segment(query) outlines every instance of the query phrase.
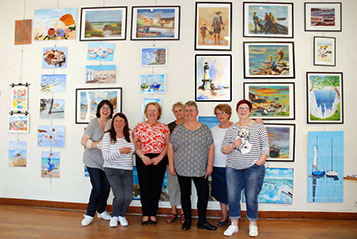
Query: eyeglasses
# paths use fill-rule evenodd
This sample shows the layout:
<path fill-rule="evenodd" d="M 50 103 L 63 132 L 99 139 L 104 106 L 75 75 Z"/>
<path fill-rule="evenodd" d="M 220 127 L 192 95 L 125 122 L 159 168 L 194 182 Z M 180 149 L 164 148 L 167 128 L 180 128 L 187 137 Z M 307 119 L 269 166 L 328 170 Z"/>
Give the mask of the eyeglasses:
<path fill-rule="evenodd" d="M 103 107 L 100 109 L 105 110 L 109 110 L 111 108 L 109 107 Z"/>
<path fill-rule="evenodd" d="M 188 113 L 192 113 L 198 110 L 194 110 L 192 109 L 190 110 L 186 110 L 184 111 Z"/>
<path fill-rule="evenodd" d="M 245 107 L 238 107 L 238 110 L 245 111 L 250 109 L 251 108 Z"/>
<path fill-rule="evenodd" d="M 216 115 L 223 115 L 227 114 L 227 113 L 223 111 L 221 112 L 217 112 Z"/>

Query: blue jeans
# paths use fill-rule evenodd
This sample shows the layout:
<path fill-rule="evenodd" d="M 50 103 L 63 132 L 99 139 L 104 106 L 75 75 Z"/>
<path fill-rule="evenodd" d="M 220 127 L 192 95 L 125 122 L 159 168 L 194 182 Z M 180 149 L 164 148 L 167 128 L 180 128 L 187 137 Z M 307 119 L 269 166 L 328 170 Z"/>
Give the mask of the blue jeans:
<path fill-rule="evenodd" d="M 259 166 L 255 164 L 249 168 L 239 170 L 232 168 L 226 167 L 226 176 L 228 188 L 228 199 L 230 218 L 233 219 L 239 219 L 241 216 L 241 205 L 240 205 L 242 190 L 245 190 L 246 203 L 247 211 L 247 217 L 251 222 L 257 221 L 258 217 L 258 195 L 261 190 L 265 174 L 265 165 Z"/>

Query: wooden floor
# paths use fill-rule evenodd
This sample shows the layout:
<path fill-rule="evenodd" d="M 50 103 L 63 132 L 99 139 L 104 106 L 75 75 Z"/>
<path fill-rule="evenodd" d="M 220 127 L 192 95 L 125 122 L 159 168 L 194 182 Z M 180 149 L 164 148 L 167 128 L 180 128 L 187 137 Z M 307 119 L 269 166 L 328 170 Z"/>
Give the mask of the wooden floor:
<path fill-rule="evenodd" d="M 181 224 L 178 220 L 172 224 L 167 224 L 165 221 L 166 217 L 158 217 L 158 225 L 154 226 L 141 226 L 140 221 L 141 217 L 137 215 L 128 215 L 129 227 L 124 227 L 110 228 L 108 222 L 101 219 L 95 218 L 92 224 L 86 228 L 80 225 L 84 211 L 69 211 L 53 209 L 17 206 L 0 205 L 0 239 L 17 238 L 73 238 L 77 239 L 84 238 L 125 238 L 129 239 L 138 238 L 164 238 L 168 239 L 183 238 L 187 239 L 192 238 L 224 238 L 223 233 L 226 227 L 219 227 L 217 231 L 209 231 L 197 229 L 196 226 L 197 219 L 193 219 L 193 225 L 189 231 L 181 231 Z M 351 220 L 279 220 L 265 219 L 259 221 L 259 239 L 315 239 L 319 238 L 324 239 L 357 239 L 357 220 Z M 240 231 L 231 238 L 248 238 L 248 221 L 243 219 L 240 223 Z M 217 218 L 210 218 L 208 219 L 212 224 L 217 222 Z"/>

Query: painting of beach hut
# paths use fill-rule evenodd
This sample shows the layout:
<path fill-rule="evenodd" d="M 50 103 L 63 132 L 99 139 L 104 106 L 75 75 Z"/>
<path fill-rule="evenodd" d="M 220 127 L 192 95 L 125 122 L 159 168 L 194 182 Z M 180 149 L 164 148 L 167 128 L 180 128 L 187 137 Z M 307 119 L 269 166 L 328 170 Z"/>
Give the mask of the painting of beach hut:
<path fill-rule="evenodd" d="M 166 66 L 167 64 L 167 48 L 165 47 L 162 47 L 158 48 L 142 48 L 141 59 L 141 66 L 147 67 L 158 66 Z"/>
<path fill-rule="evenodd" d="M 307 202 L 343 202 L 343 183 L 344 171 L 343 173 L 344 165 L 344 131 L 326 131 L 322 132 L 308 132 L 308 169 Z"/>
<path fill-rule="evenodd" d="M 294 52 L 294 42 L 244 42 L 244 78 L 276 79 L 283 78 L 295 78 Z"/>
<path fill-rule="evenodd" d="M 343 124 L 343 76 L 342 72 L 331 72 L 327 73 L 323 72 L 307 72 L 307 101 L 308 105 L 307 110 L 307 123 L 312 124 L 324 124 L 328 123 L 335 124 Z"/>
<path fill-rule="evenodd" d="M 64 126 L 43 125 L 39 125 L 38 128 L 37 143 L 39 147 L 57 147 L 62 148 L 64 147 L 64 143 L 65 137 L 64 139 L 65 130 Z"/>
<path fill-rule="evenodd" d="M 267 131 L 270 147 L 269 157 L 268 157 L 267 161 L 288 162 L 294 162 L 295 142 L 295 124 L 277 124 L 265 123 L 264 125 Z"/>
<path fill-rule="evenodd" d="M 216 116 L 198 116 L 198 121 L 203 124 L 208 126 L 211 131 L 212 129 L 212 128 L 220 124 Z"/>
<path fill-rule="evenodd" d="M 232 38 L 231 34 L 232 26 L 232 3 L 210 3 L 196 2 L 196 10 L 195 33 L 195 50 L 231 50 L 231 42 Z"/>
<path fill-rule="evenodd" d="M 314 36 L 314 65 L 325 66 L 336 66 L 336 38 L 334 37 L 320 37 Z"/>
<path fill-rule="evenodd" d="M 64 112 L 65 100 L 63 99 L 56 99 L 50 98 L 52 99 L 40 99 L 40 118 L 51 119 L 64 119 Z"/>
<path fill-rule="evenodd" d="M 72 40 L 76 39 L 76 8 L 57 8 L 55 9 L 39 9 L 35 10 L 34 19 L 34 24 L 33 28 L 34 32 L 34 40 L 42 41 L 45 40 Z"/>
<path fill-rule="evenodd" d="M 9 114 L 8 119 L 8 132 L 11 133 L 29 133 L 29 120 L 30 118 L 29 114 L 25 113 L 26 114 Z"/>
<path fill-rule="evenodd" d="M 93 41 L 116 40 L 126 40 L 126 27 L 127 11 L 127 7 L 93 7 L 91 8 L 81 8 L 81 14 L 80 41 Z"/>
<path fill-rule="evenodd" d="M 67 66 L 67 47 L 51 47 L 49 48 L 43 48 L 42 65 L 43 68 L 66 68 Z"/>
<path fill-rule="evenodd" d="M 294 32 L 293 11 L 293 3 L 262 3 L 244 2 L 243 13 L 244 17 L 243 18 L 244 23 L 243 24 L 244 27 L 243 34 L 244 37 L 250 37 L 289 38 L 293 38 Z"/>
<path fill-rule="evenodd" d="M 48 151 L 42 151 L 41 154 L 41 177 L 44 178 L 60 178 L 60 152 Z"/>
<path fill-rule="evenodd" d="M 88 42 L 87 60 L 107 61 L 113 61 L 113 59 L 115 44 L 109 43 L 104 43 L 90 42 L 89 44 Z"/>
<path fill-rule="evenodd" d="M 54 93 L 59 92 L 65 92 L 66 88 L 66 74 L 44 74 L 42 75 L 41 76 L 41 92 L 50 92 Z"/>
<path fill-rule="evenodd" d="M 228 54 L 212 55 L 200 54 L 196 54 L 195 59 L 196 59 L 195 64 L 195 100 L 198 102 L 230 102 L 232 99 L 232 56 Z"/>
<path fill-rule="evenodd" d="M 28 88 L 27 84 L 25 85 L 19 84 L 21 85 L 13 85 L 11 89 L 11 110 L 14 111 L 27 111 L 28 109 Z"/>
<path fill-rule="evenodd" d="M 32 40 L 32 19 L 28 19 L 24 20 L 16 20 L 15 23 L 15 45 L 18 45 L 31 44 Z"/>
<path fill-rule="evenodd" d="M 338 2 L 319 2 L 321 3 L 313 2 L 311 3 L 305 2 L 305 31 L 327 31 L 342 32 L 342 3 Z"/>
<path fill-rule="evenodd" d="M 86 65 L 86 71 L 85 82 L 88 83 L 115 83 L 116 81 L 116 65 Z"/>
<path fill-rule="evenodd" d="M 9 166 L 12 167 L 26 167 L 27 163 L 27 142 L 23 141 L 9 141 Z"/>
<path fill-rule="evenodd" d="M 179 40 L 180 28 L 180 6 L 162 6 L 142 7 L 138 7 L 134 6 L 132 9 L 132 23 L 131 40 Z"/>
<path fill-rule="evenodd" d="M 282 120 L 295 119 L 295 90 L 294 83 L 253 83 L 247 82 L 243 84 L 244 98 L 250 100 L 253 107 L 251 113 L 251 118 L 260 118 L 270 120 Z"/>
<path fill-rule="evenodd" d="M 115 88 L 102 88 L 98 89 L 88 88 L 84 88 L 76 89 L 76 124 L 87 124 L 92 119 L 96 117 L 96 113 L 98 104 L 103 100 L 108 100 L 112 103 L 114 110 L 113 115 L 118 112 L 121 112 L 122 98 L 122 88 L 117 87 Z"/>
<path fill-rule="evenodd" d="M 145 93 L 143 94 L 152 93 L 166 93 L 166 75 L 164 74 L 142 74 L 140 77 L 140 93 Z"/>

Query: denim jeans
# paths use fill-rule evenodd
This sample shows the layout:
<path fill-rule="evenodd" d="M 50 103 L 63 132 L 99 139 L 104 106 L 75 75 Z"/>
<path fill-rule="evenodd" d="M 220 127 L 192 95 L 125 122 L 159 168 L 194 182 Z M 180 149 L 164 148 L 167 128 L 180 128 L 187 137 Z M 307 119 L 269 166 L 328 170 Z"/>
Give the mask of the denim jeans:
<path fill-rule="evenodd" d="M 241 216 L 241 205 L 240 205 L 242 190 L 245 190 L 246 203 L 247 211 L 247 217 L 251 222 L 257 221 L 258 217 L 258 195 L 261 190 L 265 174 L 265 165 L 259 166 L 255 164 L 249 168 L 239 170 L 232 168 L 226 167 L 226 176 L 228 188 L 228 199 L 230 218 L 233 219 L 239 219 Z"/>

